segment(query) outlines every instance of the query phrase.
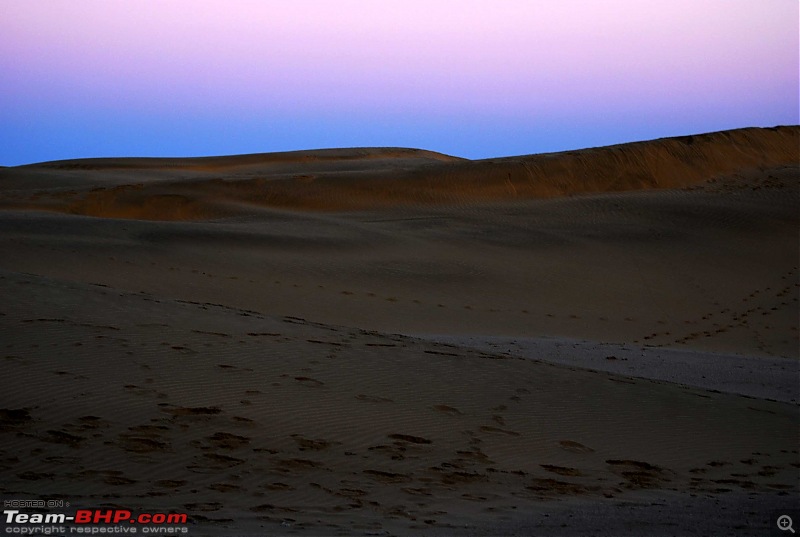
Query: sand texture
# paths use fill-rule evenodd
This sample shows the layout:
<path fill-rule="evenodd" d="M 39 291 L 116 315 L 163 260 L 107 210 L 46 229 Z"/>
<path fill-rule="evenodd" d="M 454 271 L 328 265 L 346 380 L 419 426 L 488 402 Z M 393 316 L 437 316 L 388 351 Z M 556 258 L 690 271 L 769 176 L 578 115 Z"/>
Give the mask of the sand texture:
<path fill-rule="evenodd" d="M 0 362 L 0 489 L 4 498 L 65 498 L 78 508 L 118 506 L 136 510 L 188 512 L 192 535 L 600 535 L 767 534 L 774 509 L 795 506 L 800 493 L 798 309 L 800 290 L 800 126 L 730 131 L 562 153 L 474 161 L 413 149 L 368 148 L 184 159 L 89 159 L 0 168 Z"/>

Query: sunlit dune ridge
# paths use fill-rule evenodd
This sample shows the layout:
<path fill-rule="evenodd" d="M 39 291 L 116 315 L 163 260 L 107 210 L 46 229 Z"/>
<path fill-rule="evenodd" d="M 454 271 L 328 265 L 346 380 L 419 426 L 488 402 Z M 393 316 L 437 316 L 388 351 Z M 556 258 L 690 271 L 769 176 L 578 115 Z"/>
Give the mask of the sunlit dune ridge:
<path fill-rule="evenodd" d="M 0 207 L 38 209 L 93 216 L 161 220 L 188 220 L 213 218 L 243 214 L 257 206 L 314 211 L 347 211 L 396 206 L 457 205 L 594 193 L 686 187 L 744 171 L 796 164 L 799 160 L 800 126 L 784 126 L 771 128 L 750 128 L 563 152 L 479 160 L 474 161 L 416 149 L 392 148 L 331 149 L 218 157 L 186 158 L 112 158 L 59 161 L 0 169 Z"/>

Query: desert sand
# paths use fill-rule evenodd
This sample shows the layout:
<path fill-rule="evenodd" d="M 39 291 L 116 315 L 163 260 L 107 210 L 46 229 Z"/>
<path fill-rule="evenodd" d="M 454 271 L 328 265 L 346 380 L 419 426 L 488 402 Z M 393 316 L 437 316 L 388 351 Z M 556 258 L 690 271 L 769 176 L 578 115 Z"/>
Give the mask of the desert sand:
<path fill-rule="evenodd" d="M 190 535 L 657 535 L 766 533 L 779 509 L 796 507 L 800 491 L 798 309 L 800 290 L 800 126 L 730 131 L 550 154 L 473 161 L 421 150 L 397 148 L 335 149 L 226 157 L 82 159 L 0 168 L 0 344 L 2 363 L 0 483 L 4 499 L 65 499 L 73 509 L 115 506 L 135 511 L 186 512 Z"/>

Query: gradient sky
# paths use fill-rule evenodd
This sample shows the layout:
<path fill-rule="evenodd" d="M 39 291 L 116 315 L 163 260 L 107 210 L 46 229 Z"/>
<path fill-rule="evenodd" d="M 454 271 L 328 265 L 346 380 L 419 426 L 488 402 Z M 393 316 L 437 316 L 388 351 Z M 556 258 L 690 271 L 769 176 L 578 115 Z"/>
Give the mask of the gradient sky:
<path fill-rule="evenodd" d="M 471 158 L 547 152 L 740 127 L 799 123 L 799 2 L 793 0 L 191 0 L 0 0 L 0 165 L 94 156 L 183 156 L 248 153 L 329 147 L 368 146 L 418 147 Z"/>

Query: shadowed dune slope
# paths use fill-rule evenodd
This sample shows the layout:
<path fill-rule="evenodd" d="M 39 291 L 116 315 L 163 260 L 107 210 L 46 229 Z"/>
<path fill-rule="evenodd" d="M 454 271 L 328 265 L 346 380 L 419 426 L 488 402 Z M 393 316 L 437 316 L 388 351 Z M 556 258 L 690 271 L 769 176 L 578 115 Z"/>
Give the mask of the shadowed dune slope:
<path fill-rule="evenodd" d="M 122 505 L 134 512 L 187 512 L 192 536 L 326 535 L 585 535 L 585 527 L 555 510 L 558 505 L 577 505 L 576 510 L 602 509 L 601 519 L 620 518 L 614 505 L 661 505 L 665 511 L 676 511 L 671 498 L 740 498 L 730 513 L 714 507 L 701 517 L 725 515 L 724 525 L 751 525 L 763 535 L 763 513 L 746 494 L 769 498 L 770 509 L 784 507 L 797 493 L 797 406 L 564 367 L 400 336 L 323 324 L 292 316 L 271 317 L 251 310 L 69 282 L 0 270 L 0 331 L 4 336 L 0 487 L 8 498 L 66 497 L 80 507 Z M 497 530 L 499 525 L 529 518 L 557 521 L 553 531 L 527 528 L 515 533 Z M 660 535 L 740 534 L 732 531 L 693 532 L 693 516 Z M 593 531 L 592 535 L 653 535 L 648 532 Z"/>
<path fill-rule="evenodd" d="M 256 206 L 319 211 L 360 210 L 398 206 L 456 205 L 596 193 L 684 187 L 748 170 L 796 164 L 800 158 L 800 126 L 766 128 L 751 128 L 557 153 L 471 161 L 422 150 L 395 148 L 336 149 L 224 157 L 87 159 L 52 162 L 0 170 L 0 208 L 37 209 L 93 216 L 155 220 L 198 220 L 250 213 Z"/>

